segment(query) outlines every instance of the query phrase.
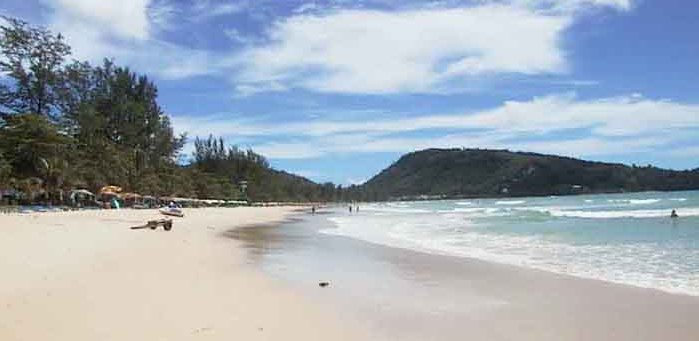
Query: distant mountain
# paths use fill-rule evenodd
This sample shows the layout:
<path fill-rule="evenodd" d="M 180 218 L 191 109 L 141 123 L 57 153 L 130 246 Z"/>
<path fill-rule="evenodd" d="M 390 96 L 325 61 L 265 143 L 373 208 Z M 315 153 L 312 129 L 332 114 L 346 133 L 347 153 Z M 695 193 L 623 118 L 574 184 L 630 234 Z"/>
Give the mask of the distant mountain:
<path fill-rule="evenodd" d="M 643 167 L 588 161 L 565 157 L 503 150 L 461 149 L 428 149 L 407 154 L 361 186 L 360 190 L 365 198 L 371 200 L 469 197 L 484 196 L 528 196 L 626 192 L 656 190 L 662 191 L 699 189 L 699 170 L 687 171 L 674 171 L 649 166 Z"/>

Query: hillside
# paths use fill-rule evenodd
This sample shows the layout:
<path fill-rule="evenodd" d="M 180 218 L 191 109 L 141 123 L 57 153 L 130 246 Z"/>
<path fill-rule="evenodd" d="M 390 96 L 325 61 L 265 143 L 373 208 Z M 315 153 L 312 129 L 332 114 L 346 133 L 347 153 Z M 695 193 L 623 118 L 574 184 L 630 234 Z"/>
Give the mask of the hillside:
<path fill-rule="evenodd" d="M 499 150 L 457 149 L 429 149 L 404 155 L 396 162 L 362 185 L 362 191 L 373 199 L 406 198 L 410 199 L 422 196 L 455 197 L 486 196 L 525 196 L 620 192 L 659 190 L 663 191 L 699 189 L 699 170 L 689 171 L 674 171 L 651 167 L 640 167 L 589 161 L 557 156 Z"/>

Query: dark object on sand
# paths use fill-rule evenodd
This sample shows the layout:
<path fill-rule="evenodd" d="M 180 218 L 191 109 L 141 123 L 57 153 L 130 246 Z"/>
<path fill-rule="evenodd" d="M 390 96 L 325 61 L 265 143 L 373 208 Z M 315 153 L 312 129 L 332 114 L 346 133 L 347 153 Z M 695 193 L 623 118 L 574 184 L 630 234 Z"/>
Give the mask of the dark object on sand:
<path fill-rule="evenodd" d="M 162 219 L 158 220 L 152 220 L 148 221 L 145 225 L 131 227 L 131 229 L 142 229 L 149 228 L 153 230 L 155 230 L 157 227 L 162 225 L 163 227 L 166 231 L 170 231 L 172 228 L 173 224 L 171 219 Z"/>
<path fill-rule="evenodd" d="M 329 286 L 331 284 L 328 282 L 319 282 L 319 286 L 324 288 L 325 287 Z"/>

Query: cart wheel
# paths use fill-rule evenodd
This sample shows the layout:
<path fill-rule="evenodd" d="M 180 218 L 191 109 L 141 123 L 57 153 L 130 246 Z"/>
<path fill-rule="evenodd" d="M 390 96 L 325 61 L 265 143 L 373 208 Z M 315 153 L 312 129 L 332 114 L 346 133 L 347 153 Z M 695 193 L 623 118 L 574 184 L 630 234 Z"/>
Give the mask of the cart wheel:
<path fill-rule="evenodd" d="M 172 225 L 173 225 L 172 221 L 169 221 L 164 224 L 164 228 L 166 231 L 170 231 L 172 229 Z"/>
<path fill-rule="evenodd" d="M 153 224 L 149 225 L 149 226 L 151 230 L 155 230 L 157 228 L 157 224 Z"/>

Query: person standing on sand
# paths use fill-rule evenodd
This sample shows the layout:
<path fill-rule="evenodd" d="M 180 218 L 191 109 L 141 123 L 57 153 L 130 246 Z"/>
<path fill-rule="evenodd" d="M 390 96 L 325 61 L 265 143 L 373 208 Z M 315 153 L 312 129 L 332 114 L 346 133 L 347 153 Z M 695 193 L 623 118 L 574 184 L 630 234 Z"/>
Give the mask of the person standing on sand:
<path fill-rule="evenodd" d="M 351 203 L 349 206 L 349 213 L 351 214 L 353 210 L 352 207 Z"/>

